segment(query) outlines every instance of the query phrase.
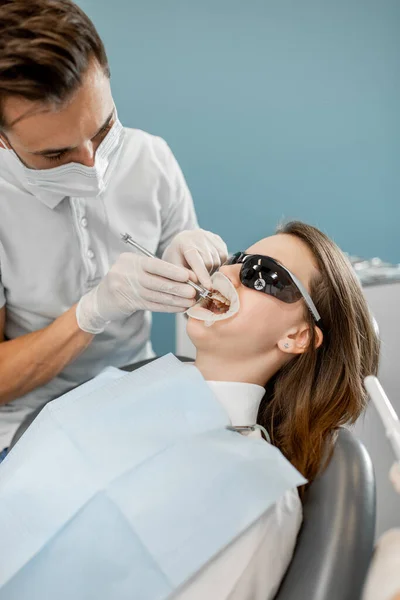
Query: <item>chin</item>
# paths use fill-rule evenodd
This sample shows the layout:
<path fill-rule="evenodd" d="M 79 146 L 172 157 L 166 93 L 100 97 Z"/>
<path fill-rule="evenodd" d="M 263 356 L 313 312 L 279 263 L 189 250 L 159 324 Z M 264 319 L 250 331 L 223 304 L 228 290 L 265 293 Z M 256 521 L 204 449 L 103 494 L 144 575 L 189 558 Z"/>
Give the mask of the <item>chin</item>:
<path fill-rule="evenodd" d="M 207 349 L 224 346 L 223 341 L 227 342 L 227 340 L 232 339 L 231 319 L 214 322 L 211 326 L 206 326 L 204 321 L 189 317 L 187 323 L 186 331 L 190 339 L 196 348 Z"/>
<path fill-rule="evenodd" d="M 189 317 L 187 322 L 186 331 L 190 339 L 196 348 L 199 346 L 203 345 L 204 341 L 210 340 L 212 332 L 210 330 L 214 327 L 206 327 L 203 321 Z"/>

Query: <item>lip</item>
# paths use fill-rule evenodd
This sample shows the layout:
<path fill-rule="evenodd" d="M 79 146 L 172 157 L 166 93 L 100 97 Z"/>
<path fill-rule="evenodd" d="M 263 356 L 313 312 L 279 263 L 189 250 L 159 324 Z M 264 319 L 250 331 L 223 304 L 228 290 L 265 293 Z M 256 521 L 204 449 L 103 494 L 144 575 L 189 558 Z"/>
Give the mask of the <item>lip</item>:
<path fill-rule="evenodd" d="M 216 321 L 224 320 L 233 316 L 237 313 L 240 307 L 239 297 L 235 288 L 229 278 L 220 272 L 216 272 L 211 278 L 213 291 L 217 294 L 217 299 L 222 296 L 221 300 L 228 300 L 229 304 L 228 310 L 221 312 L 214 312 L 206 308 L 207 304 L 207 300 L 201 300 L 187 311 L 188 316 L 205 322 L 210 325 Z"/>

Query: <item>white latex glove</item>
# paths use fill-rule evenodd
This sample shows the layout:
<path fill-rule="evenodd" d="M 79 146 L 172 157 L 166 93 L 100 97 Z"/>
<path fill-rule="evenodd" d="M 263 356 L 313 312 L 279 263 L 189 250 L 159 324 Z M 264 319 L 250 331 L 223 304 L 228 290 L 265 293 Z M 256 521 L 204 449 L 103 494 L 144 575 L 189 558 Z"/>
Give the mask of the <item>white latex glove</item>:
<path fill-rule="evenodd" d="M 207 289 L 211 289 L 211 280 L 210 275 L 220 267 L 227 259 L 228 255 L 227 246 L 219 236 L 203 229 L 197 229 L 180 232 L 172 241 L 164 252 L 162 257 L 165 261 L 191 269 L 197 277 L 199 282 Z"/>
<path fill-rule="evenodd" d="M 165 262 L 157 258 L 151 258 L 139 256 L 132 253 L 123 253 L 98 285 L 82 297 L 77 306 L 76 313 L 79 327 L 84 331 L 95 334 L 103 331 L 109 322 L 125 318 L 138 310 L 149 310 L 153 312 L 165 312 L 172 313 L 183 312 L 196 303 L 194 299 L 196 292 L 192 287 L 187 284 L 190 274 L 187 269 Z"/>

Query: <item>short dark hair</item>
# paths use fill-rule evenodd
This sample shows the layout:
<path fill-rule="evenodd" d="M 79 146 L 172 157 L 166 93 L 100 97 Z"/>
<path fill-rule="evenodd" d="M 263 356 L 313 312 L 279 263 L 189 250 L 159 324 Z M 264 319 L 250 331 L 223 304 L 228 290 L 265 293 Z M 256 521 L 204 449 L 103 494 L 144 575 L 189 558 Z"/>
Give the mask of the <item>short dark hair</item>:
<path fill-rule="evenodd" d="M 103 43 L 89 17 L 72 0 L 0 0 L 0 130 L 7 127 L 2 110 L 3 100 L 9 96 L 18 96 L 33 101 L 63 105 L 79 87 L 91 60 L 95 59 L 109 76 L 109 66 Z"/>

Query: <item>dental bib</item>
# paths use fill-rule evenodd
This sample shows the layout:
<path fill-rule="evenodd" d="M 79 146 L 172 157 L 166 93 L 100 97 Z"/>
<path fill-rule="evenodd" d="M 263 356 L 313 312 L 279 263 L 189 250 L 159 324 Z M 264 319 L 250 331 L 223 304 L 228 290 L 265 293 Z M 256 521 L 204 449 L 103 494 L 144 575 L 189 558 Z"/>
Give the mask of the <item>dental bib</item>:
<path fill-rule="evenodd" d="M 0 600 L 72 600 L 163 600 L 168 598 L 211 559 L 251 525 L 289 489 L 305 483 L 304 479 L 276 448 L 260 439 L 248 438 L 228 429 L 230 419 L 196 368 L 183 364 L 170 355 L 128 374 L 113 368 L 47 405 L 0 466 L 0 537 L 4 550 L 0 565 Z"/>

